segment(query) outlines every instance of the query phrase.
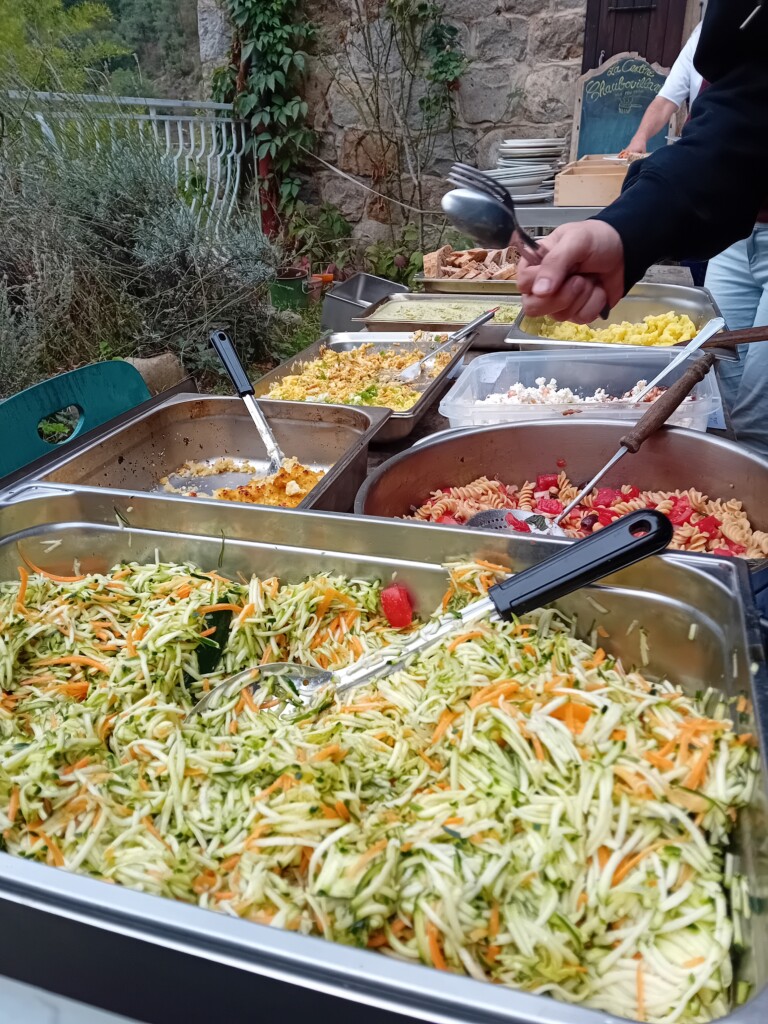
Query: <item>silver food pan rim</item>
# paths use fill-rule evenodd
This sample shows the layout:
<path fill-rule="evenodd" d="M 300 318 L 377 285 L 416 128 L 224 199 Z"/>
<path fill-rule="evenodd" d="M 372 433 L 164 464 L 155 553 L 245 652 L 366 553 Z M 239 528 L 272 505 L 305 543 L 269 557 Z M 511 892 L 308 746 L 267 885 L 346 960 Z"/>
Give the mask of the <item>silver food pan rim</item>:
<path fill-rule="evenodd" d="M 521 347 L 576 349 L 607 351 L 627 351 L 631 352 L 660 350 L 671 351 L 684 347 L 685 341 L 672 346 L 643 346 L 598 342 L 566 341 L 538 336 L 523 330 L 522 324 L 528 316 L 522 308 L 505 340 L 506 344 Z M 675 299 L 692 299 L 694 295 L 705 300 L 709 307 L 706 312 L 713 318 L 721 315 L 719 308 L 712 295 L 705 287 L 678 285 L 667 285 L 656 282 L 641 282 L 632 287 L 620 301 L 635 298 L 660 300 L 668 295 L 672 306 Z"/>
<path fill-rule="evenodd" d="M 356 410 L 383 409 L 390 413 L 389 419 L 413 427 L 436 401 L 438 391 L 446 385 L 450 374 L 464 356 L 472 343 L 472 335 L 459 342 L 448 364 L 430 382 L 414 405 L 406 411 L 394 411 L 390 407 L 376 406 L 343 405 L 334 407 Z M 281 401 L 291 405 L 306 406 L 326 406 L 331 403 L 320 403 L 297 400 L 277 400 L 264 397 L 272 384 L 296 372 L 299 365 L 317 357 L 332 339 L 333 336 L 318 340 L 254 382 L 254 392 L 260 403 L 271 404 Z M 343 343 L 359 346 L 369 343 L 399 345 L 412 345 L 416 348 L 419 343 L 401 339 L 375 341 L 361 336 L 367 332 L 337 332 L 337 334 L 354 333 L 361 335 L 359 341 Z M 401 333 L 412 335 L 415 331 L 425 329 L 416 324 L 412 324 L 410 330 Z M 446 333 L 449 326 L 443 325 L 442 330 L 438 329 L 436 333 Z M 430 328 L 431 333 L 436 332 Z"/>
<path fill-rule="evenodd" d="M 354 322 L 359 322 L 371 325 L 371 329 L 385 329 L 384 324 L 397 324 L 396 330 L 416 329 L 445 330 L 452 327 L 457 329 L 465 325 L 468 321 L 455 322 L 449 321 L 437 321 L 437 326 L 433 326 L 434 322 L 425 320 L 417 322 L 391 319 L 371 320 L 371 316 L 381 307 L 390 302 L 401 301 L 411 302 L 416 301 L 425 301 L 435 303 L 446 301 L 442 293 L 394 293 L 384 296 L 364 309 L 356 316 L 352 318 Z M 509 305 L 519 305 L 518 296 L 510 293 L 489 293 L 477 296 L 477 298 L 464 296 L 460 301 L 486 301 Z M 506 329 L 514 325 L 494 323 L 485 324 L 483 330 Z"/>
<path fill-rule="evenodd" d="M 235 395 L 208 395 L 196 393 L 177 393 L 160 402 L 138 406 L 128 418 L 121 417 L 106 424 L 103 431 L 89 434 L 86 441 L 53 453 L 27 467 L 27 471 L 10 479 L 7 487 L 0 487 L 0 495 L 15 491 L 30 481 L 48 485 L 46 479 L 50 474 L 63 467 L 88 449 L 119 436 L 122 432 L 163 409 L 189 402 L 241 403 Z M 340 406 L 328 403 L 323 406 L 326 410 L 360 414 L 368 420 L 368 425 L 326 473 L 324 477 L 309 491 L 298 507 L 304 510 L 310 510 L 343 475 L 363 448 L 367 448 L 390 418 L 391 410 L 381 407 Z M 218 507 L 226 503 L 214 498 L 191 497 L 158 491 L 149 491 L 138 488 L 99 487 L 98 491 L 118 497 L 133 497 L 139 494 L 152 498 L 174 499 L 178 501 L 211 502 Z M 90 491 L 90 485 L 49 483 L 52 488 L 61 490 Z M 309 403 L 276 402 L 269 402 L 270 407 L 305 405 Z M 247 412 L 243 413 L 244 422 L 250 423 Z M 253 503 L 254 508 L 271 507 Z"/>
<path fill-rule="evenodd" d="M 603 1024 L 628 1020 L 594 1009 L 568 1005 L 546 997 L 479 982 L 463 975 L 439 974 L 429 967 L 392 960 L 378 954 L 263 926 L 119 886 L 111 886 L 106 900 L 104 882 L 4 854 L 0 854 L 0 900 L 48 913 L 157 946 L 218 962 L 248 973 L 278 979 L 307 990 L 331 994 L 345 1000 L 440 1024 Z M 723 558 L 714 563 L 700 559 L 696 568 L 722 587 L 730 586 L 744 596 L 741 621 L 746 643 L 755 656 L 754 693 L 768 692 L 768 681 L 764 653 L 756 647 L 759 628 L 744 569 Z M 720 1019 L 729 1024 L 761 1024 L 768 1008 L 768 988 L 764 988 L 746 1005 Z M 346 526 L 349 517 L 336 514 L 256 510 L 266 524 L 276 515 L 315 522 L 319 519 Z M 691 573 L 695 567 L 670 554 L 662 558 Z M 477 543 L 478 533 L 463 530 L 466 541 Z M 386 532 L 403 529 L 389 520 L 384 520 Z"/>

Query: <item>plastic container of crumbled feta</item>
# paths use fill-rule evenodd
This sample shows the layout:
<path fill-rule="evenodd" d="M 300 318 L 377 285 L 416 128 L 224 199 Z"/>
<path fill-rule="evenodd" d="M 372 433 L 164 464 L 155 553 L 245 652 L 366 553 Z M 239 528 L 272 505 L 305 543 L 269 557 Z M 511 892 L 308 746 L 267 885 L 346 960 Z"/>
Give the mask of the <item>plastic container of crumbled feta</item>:
<path fill-rule="evenodd" d="M 440 404 L 440 413 L 450 421 L 451 427 L 475 426 L 560 419 L 567 421 L 573 417 L 610 418 L 632 424 L 648 410 L 648 402 L 633 404 L 622 398 L 641 382 L 649 382 L 680 353 L 664 349 L 599 352 L 579 352 L 569 349 L 489 354 L 474 358 Z M 714 370 L 694 389 L 689 397 L 669 420 L 670 425 L 703 431 L 723 424 L 722 404 Z M 681 376 L 687 363 L 675 369 L 659 386 L 667 387 Z"/>

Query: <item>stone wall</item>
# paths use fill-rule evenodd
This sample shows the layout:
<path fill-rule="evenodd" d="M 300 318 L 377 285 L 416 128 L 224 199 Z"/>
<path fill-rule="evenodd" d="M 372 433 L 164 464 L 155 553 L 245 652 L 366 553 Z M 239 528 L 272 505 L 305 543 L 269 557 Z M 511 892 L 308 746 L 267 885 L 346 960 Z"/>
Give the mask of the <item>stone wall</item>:
<path fill-rule="evenodd" d="M 575 84 L 580 74 L 585 20 L 586 0 L 443 0 L 448 20 L 458 28 L 463 47 L 472 64 L 461 80 L 456 95 L 458 120 L 455 137 L 463 156 L 482 167 L 494 166 L 500 139 L 512 137 L 566 136 L 570 131 L 575 98 Z M 332 64 L 327 57 L 310 65 L 307 87 L 311 125 L 319 137 L 318 153 L 330 163 L 365 183 L 370 183 L 370 171 L 382 155 L 370 152 L 371 143 L 358 111 L 333 80 Z M 384 208 L 382 202 L 319 165 L 310 177 L 320 199 L 336 204 L 355 225 L 355 234 L 364 243 L 391 235 L 389 220 L 398 220 L 397 211 Z M 307 17 L 319 25 L 326 49 L 343 36 L 349 13 L 349 0 L 304 0 Z M 454 158 L 450 137 L 439 139 L 433 164 L 425 181 L 425 200 L 435 209 L 444 188 L 442 176 Z M 375 18 L 378 0 L 369 0 L 368 7 Z"/>
<path fill-rule="evenodd" d="M 457 123 L 454 138 L 460 154 L 480 167 L 494 166 L 500 139 L 512 137 L 566 136 L 570 131 L 575 98 L 575 87 L 580 71 L 587 0 L 443 0 L 447 19 L 459 29 L 462 46 L 472 65 L 460 81 L 456 95 Z M 373 183 L 377 169 L 387 165 L 389 154 L 378 152 L 369 127 L 334 76 L 334 47 L 341 47 L 349 26 L 354 0 L 303 0 L 306 17 L 319 28 L 319 47 L 324 56 L 310 62 L 304 91 L 310 108 L 309 122 L 318 137 L 317 154 L 364 185 Z M 391 236 L 407 215 L 310 159 L 307 168 L 307 184 L 315 199 L 335 204 L 355 226 L 355 235 L 363 244 Z M 228 60 L 232 32 L 219 0 L 198 0 L 201 60 L 207 81 L 214 69 Z M 443 176 L 454 159 L 453 141 L 448 134 L 438 139 L 433 161 L 423 180 L 422 208 L 439 209 L 439 197 L 446 188 Z M 377 18 L 384 0 L 363 0 L 371 19 Z"/>
<path fill-rule="evenodd" d="M 231 48 L 233 32 L 229 18 L 219 0 L 197 0 L 197 12 L 200 60 L 206 96 L 210 94 L 210 83 L 214 71 L 228 62 Z"/>

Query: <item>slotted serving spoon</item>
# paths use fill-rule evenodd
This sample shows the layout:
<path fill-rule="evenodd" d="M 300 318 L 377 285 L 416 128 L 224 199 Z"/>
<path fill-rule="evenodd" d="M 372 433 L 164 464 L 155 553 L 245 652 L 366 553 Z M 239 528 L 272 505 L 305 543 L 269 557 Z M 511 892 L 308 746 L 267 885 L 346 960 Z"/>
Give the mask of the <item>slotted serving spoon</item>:
<path fill-rule="evenodd" d="M 438 643 L 457 631 L 487 616 L 508 620 L 546 604 L 645 558 L 663 552 L 673 537 L 673 526 L 665 516 L 655 511 L 641 511 L 623 517 L 598 533 L 561 550 L 544 562 L 510 577 L 490 589 L 486 598 L 470 603 L 457 615 L 446 615 L 424 625 L 412 639 L 379 655 L 364 658 L 358 663 L 336 673 L 298 664 L 280 663 L 249 668 L 218 685 L 197 703 L 186 718 L 191 718 L 213 709 L 222 697 L 231 698 L 247 686 L 257 691 L 270 679 L 280 684 L 288 703 L 300 709 L 321 710 L 332 697 L 388 675 L 402 667 L 411 656 Z"/>
<path fill-rule="evenodd" d="M 265 416 L 256 402 L 254 389 L 229 336 L 223 331 L 213 331 L 210 337 L 211 342 L 225 369 L 238 395 L 244 403 L 270 458 L 265 476 L 271 476 L 277 473 L 286 459 Z"/>

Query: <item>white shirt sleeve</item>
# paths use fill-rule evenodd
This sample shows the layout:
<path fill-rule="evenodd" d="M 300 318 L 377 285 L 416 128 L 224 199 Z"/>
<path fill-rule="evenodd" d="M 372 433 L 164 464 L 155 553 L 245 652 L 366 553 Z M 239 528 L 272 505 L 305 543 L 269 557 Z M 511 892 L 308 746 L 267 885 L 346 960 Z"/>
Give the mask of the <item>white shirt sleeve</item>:
<path fill-rule="evenodd" d="M 690 103 L 695 99 L 701 88 L 702 78 L 695 68 L 693 62 L 694 55 L 698 44 L 701 28 L 700 23 L 694 30 L 674 64 L 665 82 L 658 95 L 676 104 L 678 108 L 686 101 Z"/>

